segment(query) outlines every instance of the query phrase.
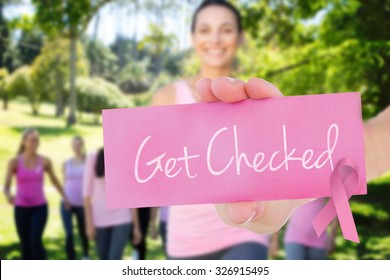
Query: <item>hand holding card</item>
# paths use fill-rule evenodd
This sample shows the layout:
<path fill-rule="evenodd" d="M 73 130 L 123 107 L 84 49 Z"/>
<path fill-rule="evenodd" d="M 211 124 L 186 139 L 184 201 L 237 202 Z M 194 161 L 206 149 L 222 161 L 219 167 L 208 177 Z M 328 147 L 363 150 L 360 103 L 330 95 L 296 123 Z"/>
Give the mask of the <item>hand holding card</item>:
<path fill-rule="evenodd" d="M 128 109 L 103 110 L 104 139 L 106 155 L 107 206 L 115 208 L 214 203 L 221 219 L 229 224 L 265 234 L 274 232 L 284 224 L 295 208 L 313 198 L 330 196 L 334 198 L 317 227 L 320 233 L 336 214 L 349 212 L 348 199 L 352 194 L 366 194 L 363 134 L 359 93 L 351 93 L 284 97 L 276 87 L 265 81 L 255 78 L 246 83 L 234 79 L 222 77 L 214 80 L 201 80 L 197 86 L 197 90 L 203 102 L 195 104 Z M 351 181 L 344 171 L 352 169 L 358 174 L 350 188 L 344 190 L 344 181 Z M 344 229 L 355 229 L 352 216 L 342 215 L 350 217 L 341 224 Z M 337 172 L 332 182 L 339 187 L 332 190 L 330 177 Z M 357 234 L 352 234 L 345 237 L 357 241 Z"/>
<path fill-rule="evenodd" d="M 272 233 L 280 229 L 286 222 L 288 218 L 296 208 L 312 200 L 313 199 L 300 199 L 296 200 L 260 201 L 243 202 L 220 204 L 215 205 L 217 212 L 223 221 L 231 225 L 245 228 L 263 234 L 267 234 Z M 283 96 L 279 89 L 272 84 L 260 78 L 252 78 L 246 83 L 236 79 L 226 77 L 222 77 L 212 81 L 208 79 L 200 80 L 197 85 L 197 90 L 202 100 L 208 102 L 220 101 L 223 102 L 237 102 L 246 99 L 259 99 L 277 97 Z"/>

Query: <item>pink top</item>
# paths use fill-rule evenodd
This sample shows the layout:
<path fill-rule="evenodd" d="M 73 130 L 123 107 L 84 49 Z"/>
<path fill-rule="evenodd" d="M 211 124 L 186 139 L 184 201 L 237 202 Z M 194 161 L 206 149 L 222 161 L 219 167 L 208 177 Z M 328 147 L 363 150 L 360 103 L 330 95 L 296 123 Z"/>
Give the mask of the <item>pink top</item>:
<path fill-rule="evenodd" d="M 15 206 L 29 207 L 41 205 L 45 204 L 46 200 L 43 189 L 44 176 L 44 172 L 43 159 L 39 155 L 37 162 L 37 166 L 34 168 L 27 168 L 24 164 L 23 158 L 20 154 L 17 159 L 16 179 L 17 183 L 17 189 L 15 201 Z"/>
<path fill-rule="evenodd" d="M 64 191 L 72 206 L 83 206 L 82 188 L 84 168 L 84 163 L 77 163 L 72 159 L 70 159 L 65 162 L 65 178 Z"/>
<path fill-rule="evenodd" d="M 165 222 L 169 221 L 168 220 L 169 212 L 169 206 L 163 206 L 165 207 L 160 207 L 160 221 Z"/>
<path fill-rule="evenodd" d="M 326 231 L 318 238 L 314 228 L 312 222 L 314 218 L 324 206 L 325 202 L 325 198 L 319 198 L 304 205 L 298 208 L 292 215 L 287 226 L 286 232 L 284 237 L 285 243 L 297 243 L 312 247 L 319 248 L 325 248 L 328 235 Z"/>
<path fill-rule="evenodd" d="M 87 158 L 85 166 L 85 172 L 83 182 L 83 197 L 91 197 L 92 211 L 93 222 L 96 227 L 106 227 L 129 223 L 131 222 L 131 213 L 130 209 L 107 209 L 106 205 L 105 184 L 104 178 L 100 178 L 96 177 L 95 172 L 95 166 L 97 155 L 97 153 L 91 153 Z"/>
<path fill-rule="evenodd" d="M 245 242 L 256 242 L 268 246 L 269 238 L 267 235 L 262 235 L 256 234 L 248 230 L 228 225 L 223 222 L 218 216 L 212 204 L 203 204 L 201 205 L 194 205 L 172 206 L 169 210 L 168 233 L 168 242 L 167 244 L 168 254 L 174 257 L 186 257 L 210 253 L 234 245 Z M 182 104 L 195 103 L 196 101 L 191 92 L 190 88 L 185 81 L 182 80 L 175 83 L 176 97 L 176 104 Z"/>

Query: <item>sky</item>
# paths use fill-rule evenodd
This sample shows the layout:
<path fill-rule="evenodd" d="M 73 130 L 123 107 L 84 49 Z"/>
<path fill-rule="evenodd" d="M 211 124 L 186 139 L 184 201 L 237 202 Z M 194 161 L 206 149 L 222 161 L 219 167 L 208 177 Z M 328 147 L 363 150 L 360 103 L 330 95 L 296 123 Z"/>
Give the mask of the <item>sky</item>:
<path fill-rule="evenodd" d="M 134 18 L 129 12 L 128 8 L 112 4 L 108 4 L 99 11 L 99 15 L 94 17 L 90 23 L 87 30 L 88 35 L 93 36 L 94 32 L 94 28 L 98 17 L 99 19 L 98 24 L 97 38 L 109 46 L 115 39 L 118 34 L 124 37 L 131 38 L 137 29 L 137 39 L 141 38 L 148 33 L 148 26 L 151 21 L 145 13 L 139 13 L 138 18 Z M 190 29 L 188 18 L 186 23 L 186 15 L 188 16 L 190 11 L 181 10 L 178 14 L 180 18 L 176 17 L 174 21 L 171 17 L 166 16 L 164 24 L 167 33 L 174 33 L 178 39 L 178 49 L 187 49 L 190 45 L 189 29 Z M 34 8 L 30 1 L 31 0 L 25 0 L 24 4 L 20 4 L 8 7 L 5 9 L 4 14 L 6 18 L 13 18 L 24 14 L 31 15 L 34 13 Z M 320 23 L 327 11 L 323 10 L 311 19 L 304 21 L 304 25 L 316 24 Z"/>
<path fill-rule="evenodd" d="M 137 37 L 141 38 L 148 33 L 148 26 L 151 21 L 145 13 L 139 13 L 138 18 L 133 18 L 126 7 L 119 7 L 118 5 L 108 4 L 99 11 L 99 15 L 94 17 L 90 23 L 87 30 L 87 34 L 91 36 L 93 35 L 96 22 L 99 17 L 98 24 L 97 38 L 107 45 L 113 43 L 118 33 L 119 34 L 124 37 L 132 38 L 136 27 L 137 31 Z M 172 33 L 177 36 L 180 49 L 188 48 L 190 43 L 189 36 L 189 24 L 184 26 L 180 24 L 178 29 L 178 22 L 185 23 L 185 12 L 178 13 L 182 16 L 174 20 L 170 17 L 166 17 L 164 24 L 167 33 Z M 4 11 L 4 16 L 9 19 L 22 15 L 32 15 L 34 12 L 34 8 L 30 1 L 26 0 L 25 3 L 6 7 Z"/>

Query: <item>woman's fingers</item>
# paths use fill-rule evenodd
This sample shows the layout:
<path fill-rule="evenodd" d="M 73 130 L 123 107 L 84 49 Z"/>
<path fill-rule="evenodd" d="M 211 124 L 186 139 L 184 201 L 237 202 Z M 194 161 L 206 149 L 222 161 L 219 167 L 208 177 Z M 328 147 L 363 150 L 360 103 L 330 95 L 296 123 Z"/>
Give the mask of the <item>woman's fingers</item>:
<path fill-rule="evenodd" d="M 201 101 L 208 102 L 212 102 L 219 101 L 219 100 L 213 93 L 211 89 L 211 85 L 212 81 L 210 79 L 206 78 L 199 80 L 196 84 L 196 90 L 198 93 L 201 99 Z"/>
<path fill-rule="evenodd" d="M 270 234 L 275 232 L 281 228 L 284 225 L 296 208 L 314 199 L 303 199 L 301 200 L 291 200 L 269 201 L 244 202 L 221 204 L 216 204 L 215 207 L 220 218 L 226 223 L 235 226 L 244 228 L 260 234 Z"/>
<path fill-rule="evenodd" d="M 260 78 L 252 78 L 248 80 L 248 81 L 245 85 L 245 89 L 248 96 L 252 99 L 261 99 L 265 98 L 283 96 L 283 95 L 279 89 L 274 85 Z"/>
<path fill-rule="evenodd" d="M 248 97 L 245 91 L 244 83 L 243 81 L 228 77 L 219 77 L 213 80 L 211 80 L 206 78 L 199 81 L 196 85 L 196 89 L 202 101 L 208 102 L 219 101 L 230 103 L 237 102 L 248 98 Z"/>
<path fill-rule="evenodd" d="M 220 77 L 213 80 L 211 84 L 211 89 L 213 93 L 219 100 L 223 102 L 232 103 L 240 101 L 248 98 L 248 97 L 245 91 L 244 82 L 240 80 L 228 77 Z"/>
<path fill-rule="evenodd" d="M 207 102 L 211 102 L 220 101 L 230 103 L 234 103 L 246 99 L 259 99 L 273 97 L 283 96 L 280 90 L 274 85 L 260 78 L 252 78 L 246 83 L 240 80 L 228 77 L 220 77 L 213 80 L 207 78 L 199 80 L 196 85 L 196 89 L 202 101 Z"/>
<path fill-rule="evenodd" d="M 263 206 L 262 202 L 238 202 L 234 203 L 218 204 L 215 206 L 222 220 L 228 224 L 241 225 L 248 223 L 252 221 L 257 218 L 263 214 Z"/>

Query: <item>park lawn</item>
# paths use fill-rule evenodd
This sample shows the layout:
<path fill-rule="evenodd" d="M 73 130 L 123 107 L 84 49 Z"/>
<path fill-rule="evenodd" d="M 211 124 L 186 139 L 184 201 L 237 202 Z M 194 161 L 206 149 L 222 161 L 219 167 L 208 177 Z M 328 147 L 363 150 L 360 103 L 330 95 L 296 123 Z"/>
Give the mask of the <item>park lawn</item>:
<path fill-rule="evenodd" d="M 94 117 L 87 114 L 83 115 L 81 123 L 71 128 L 66 128 L 64 119 L 53 117 L 54 107 L 49 104 L 43 104 L 40 116 L 32 116 L 28 104 L 22 100 L 12 102 L 8 111 L 0 110 L 0 182 L 4 182 L 6 163 L 16 153 L 20 140 L 20 134 L 24 128 L 33 126 L 39 129 L 41 136 L 41 143 L 40 152 L 52 159 L 57 174 L 60 175 L 61 163 L 71 155 L 70 141 L 73 135 L 78 134 L 84 137 L 88 150 L 94 150 L 102 145 L 102 130 L 100 125 L 95 124 Z M 337 248 L 335 253 L 329 256 L 333 259 L 390 259 L 390 173 L 385 176 L 374 181 L 369 184 L 367 196 L 356 196 L 351 199 L 351 206 L 358 229 L 360 240 L 359 244 L 344 240 L 340 234 L 336 239 Z M 49 219 L 44 236 L 44 240 L 49 259 L 65 259 L 64 242 L 64 234 L 59 213 L 59 196 L 52 187 L 47 187 L 46 192 L 48 198 L 50 210 Z M 13 208 L 6 203 L 4 196 L 0 195 L 0 259 L 16 259 L 20 258 L 18 241 L 13 220 Z M 155 241 L 148 239 L 148 259 L 164 259 L 160 240 Z M 127 246 L 124 258 L 128 259 L 131 254 L 131 247 Z M 76 241 L 78 254 L 81 258 L 80 243 L 77 237 Z M 282 248 L 279 253 L 279 260 L 285 256 Z M 97 258 L 94 248 L 92 246 L 92 258 Z"/>
<path fill-rule="evenodd" d="M 84 138 L 88 152 L 101 147 L 103 142 L 101 125 L 95 123 L 95 117 L 88 114 L 83 114 L 80 124 L 67 129 L 64 118 L 54 118 L 54 106 L 50 104 L 43 104 L 39 116 L 32 116 L 29 105 L 23 99 L 10 102 L 8 111 L 0 110 L 0 185 L 3 186 L 7 163 L 9 159 L 15 155 L 20 143 L 21 132 L 26 128 L 30 127 L 34 127 L 38 129 L 41 137 L 40 147 L 39 152 L 52 160 L 57 176 L 62 180 L 61 166 L 64 161 L 72 155 L 71 144 L 71 140 L 74 135 L 80 135 Z M 60 198 L 58 194 L 45 177 L 46 187 L 46 193 L 49 204 L 49 220 L 44 235 L 44 240 L 48 253 L 49 259 L 66 259 L 64 233 L 59 211 Z M 16 233 L 13 218 L 13 209 L 6 201 L 1 193 L 0 198 L 0 259 L 16 259 L 20 258 L 18 239 Z M 149 258 L 154 259 L 163 259 L 164 255 L 161 246 L 161 240 L 148 240 Z M 81 248 L 78 236 L 76 240 L 78 256 L 81 257 Z M 128 244 L 124 258 L 129 258 L 131 254 L 131 248 Z M 94 246 L 91 247 L 92 258 L 97 258 Z"/>

